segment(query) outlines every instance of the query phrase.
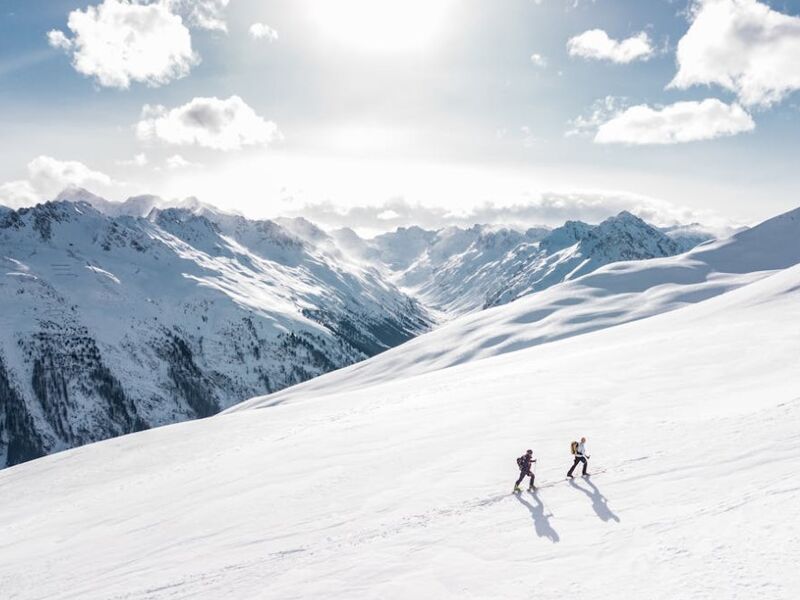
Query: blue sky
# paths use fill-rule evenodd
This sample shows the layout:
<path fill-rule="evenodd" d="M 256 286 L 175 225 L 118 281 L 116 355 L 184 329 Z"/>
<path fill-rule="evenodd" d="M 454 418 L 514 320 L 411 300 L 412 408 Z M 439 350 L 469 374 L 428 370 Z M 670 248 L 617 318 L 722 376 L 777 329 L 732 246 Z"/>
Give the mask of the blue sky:
<path fill-rule="evenodd" d="M 52 197 L 61 186 L 77 184 L 118 201 L 139 192 L 200 199 L 255 216 L 302 213 L 323 222 L 343 222 L 358 207 L 359 227 L 377 229 L 413 220 L 435 225 L 449 214 L 477 215 L 490 206 L 496 219 L 554 223 L 569 217 L 595 219 L 627 207 L 660 222 L 693 220 L 751 222 L 799 205 L 796 160 L 800 143 L 800 0 L 767 3 L 754 0 L 594 0 L 507 0 L 491 3 L 480 0 L 148 0 L 0 0 L 0 204 L 19 205 Z M 679 73 L 679 86 L 666 89 Z M 260 23 L 260 38 L 250 31 Z"/>

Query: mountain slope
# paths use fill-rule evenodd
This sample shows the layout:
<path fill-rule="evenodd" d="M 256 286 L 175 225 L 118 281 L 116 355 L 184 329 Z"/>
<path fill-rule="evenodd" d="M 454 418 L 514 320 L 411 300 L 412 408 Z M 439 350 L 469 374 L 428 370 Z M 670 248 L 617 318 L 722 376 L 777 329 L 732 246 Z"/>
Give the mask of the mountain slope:
<path fill-rule="evenodd" d="M 595 226 L 578 221 L 571 221 L 552 231 L 540 228 L 530 229 L 524 233 L 508 229 L 477 225 L 467 230 L 452 227 L 434 233 L 417 228 L 403 229 L 380 236 L 372 241 L 372 245 L 394 275 L 394 280 L 405 290 L 433 309 L 452 316 L 468 313 L 490 306 L 506 304 L 520 297 L 544 290 L 559 283 L 576 278 L 612 262 L 673 256 L 692 247 L 702 239 L 700 232 L 693 237 L 684 235 L 677 240 L 629 213 L 624 212 Z"/>
<path fill-rule="evenodd" d="M 254 394 L 273 391 L 363 359 L 409 339 L 428 328 L 431 322 L 424 308 L 390 284 L 375 269 L 347 261 L 309 243 L 275 223 L 216 213 L 201 204 L 163 210 L 151 209 L 146 218 L 127 215 L 123 207 L 115 218 L 101 213 L 85 202 L 59 201 L 3 214 L 0 225 L 0 466 L 14 464 L 50 452 L 154 426 L 210 415 Z"/>
<path fill-rule="evenodd" d="M 793 267 L 704 302 L 633 323 L 410 378 L 392 379 L 320 402 L 313 396 L 268 410 L 250 410 L 154 430 L 80 448 L 0 472 L 0 583 L 11 598 L 311 598 L 529 598 L 533 589 L 538 597 L 693 598 L 792 598 L 800 583 L 795 566 L 800 554 L 795 527 L 800 517 L 800 489 L 786 475 L 800 457 L 798 375 L 800 348 L 800 267 Z M 606 470 L 592 479 L 558 483 L 535 494 L 509 495 L 516 469 L 511 460 L 532 445 L 540 461 L 536 472 L 540 483 L 559 481 L 569 464 L 568 443 L 579 434 L 588 435 L 592 468 Z"/>
<path fill-rule="evenodd" d="M 538 246 L 535 252 L 525 251 L 516 253 L 510 261 L 515 274 L 504 279 L 497 289 L 487 295 L 486 306 L 494 306 L 505 304 L 523 296 L 546 289 L 558 283 L 575 279 L 610 263 L 668 257 L 681 253 L 681 246 L 670 237 L 631 214 L 624 212 L 593 227 L 580 222 L 568 222 L 563 226 L 552 231 Z"/>
<path fill-rule="evenodd" d="M 405 377 L 539 345 L 644 318 L 693 304 L 759 280 L 778 270 L 800 263 L 800 208 L 720 241 L 705 244 L 686 254 L 668 258 L 610 264 L 592 273 L 520 299 L 510 304 L 463 316 L 380 356 L 267 397 L 254 399 L 233 409 L 240 410 L 249 406 L 269 406 L 309 395 L 335 394 L 384 380 L 388 376 Z"/>

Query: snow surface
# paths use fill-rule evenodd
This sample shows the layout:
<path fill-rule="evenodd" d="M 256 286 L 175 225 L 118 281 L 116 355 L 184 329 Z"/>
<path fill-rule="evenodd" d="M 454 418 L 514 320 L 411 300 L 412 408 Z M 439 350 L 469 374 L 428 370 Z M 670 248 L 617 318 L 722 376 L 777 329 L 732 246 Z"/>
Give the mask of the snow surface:
<path fill-rule="evenodd" d="M 130 435 L 54 455 L 0 472 L 0 588 L 9 599 L 175 599 L 532 598 L 793 598 L 800 587 L 800 486 L 792 476 L 800 455 L 800 266 L 775 268 L 730 292 L 649 318 L 431 372 L 384 379 L 320 399 L 312 392 L 269 409 L 242 411 Z M 539 483 L 555 482 L 535 494 L 509 494 L 516 472 L 513 459 L 530 446 L 535 450 Z M 560 483 L 570 462 L 569 441 L 585 434 L 597 477 Z M 722 262 L 723 247 L 707 249 Z M 761 251 L 750 266 L 763 267 Z M 459 320 L 467 336 L 471 321 Z M 516 312 L 514 304 L 497 310 Z"/>
<path fill-rule="evenodd" d="M 748 284 L 800 262 L 800 209 L 796 209 L 724 240 L 705 244 L 686 254 L 660 259 L 613 263 L 585 276 L 520 299 L 510 304 L 465 316 L 376 357 L 271 395 L 257 398 L 233 407 L 232 411 L 274 405 L 310 395 L 317 397 L 365 386 L 393 377 L 406 377 L 523 349 L 653 316 L 699 302 Z"/>

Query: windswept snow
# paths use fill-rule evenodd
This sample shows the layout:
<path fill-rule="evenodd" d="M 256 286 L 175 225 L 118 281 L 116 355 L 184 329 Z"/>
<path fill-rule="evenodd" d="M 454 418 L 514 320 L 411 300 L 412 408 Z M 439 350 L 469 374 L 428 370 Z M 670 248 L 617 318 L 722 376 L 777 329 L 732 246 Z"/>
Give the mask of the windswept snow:
<path fill-rule="evenodd" d="M 384 379 L 319 400 L 314 392 L 267 410 L 248 410 L 131 435 L 69 451 L 0 472 L 0 590 L 11 599 L 319 598 L 334 599 L 482 598 L 789 599 L 800 589 L 800 488 L 792 476 L 800 455 L 800 265 L 771 272 L 714 298 L 635 322 L 423 374 Z M 538 457 L 537 480 L 555 483 L 534 494 L 509 494 L 516 472 L 513 460 L 529 446 Z M 559 482 L 570 463 L 569 441 L 586 434 L 593 469 L 604 471 L 591 479 Z M 717 246 L 705 249 L 721 260 L 725 253 Z M 762 256 L 751 264 L 763 268 Z"/>

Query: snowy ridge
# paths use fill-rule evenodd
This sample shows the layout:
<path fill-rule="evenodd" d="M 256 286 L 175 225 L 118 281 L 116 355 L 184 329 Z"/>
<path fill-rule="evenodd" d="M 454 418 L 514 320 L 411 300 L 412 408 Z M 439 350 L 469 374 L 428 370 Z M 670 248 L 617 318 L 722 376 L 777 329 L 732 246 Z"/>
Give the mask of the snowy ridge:
<path fill-rule="evenodd" d="M 369 357 L 411 338 L 430 327 L 431 319 L 421 306 L 385 280 L 375 269 L 341 260 L 270 221 L 250 221 L 193 203 L 184 208 L 150 209 L 145 219 L 122 207 L 115 218 L 99 212 L 84 201 L 71 202 L 64 200 L 4 214 L 0 227 L 0 466 L 17 463 L 43 454 L 150 427 L 210 415 L 255 394 L 273 391 Z M 128 208 L 150 205 L 132 198 Z"/>
<path fill-rule="evenodd" d="M 800 208 L 720 241 L 705 244 L 686 254 L 667 258 L 610 264 L 587 275 L 520 299 L 511 304 L 464 316 L 383 355 L 271 396 L 251 400 L 232 409 L 241 410 L 251 407 L 269 406 L 309 395 L 328 395 L 381 381 L 387 376 L 406 377 L 527 348 L 641 319 L 696 303 L 761 279 L 776 271 L 800 263 Z"/>
<path fill-rule="evenodd" d="M 696 229 L 690 237 L 679 231 L 674 232 L 676 239 L 625 211 L 595 226 L 573 220 L 552 231 L 535 227 L 523 233 L 509 229 L 476 225 L 471 229 L 447 228 L 437 232 L 428 232 L 418 228 L 404 229 L 375 238 L 373 245 L 394 274 L 394 279 L 403 289 L 431 308 L 452 315 L 460 315 L 487 307 L 504 304 L 590 272 L 612 262 L 674 256 L 710 238 Z"/>
<path fill-rule="evenodd" d="M 365 386 L 320 399 L 312 389 L 302 399 L 265 410 L 248 410 L 135 434 L 62 453 L 0 472 L 0 583 L 13 598 L 300 598 L 530 598 L 532 589 L 542 598 L 792 598 L 800 585 L 795 565 L 800 555 L 794 523 L 800 519 L 800 489 L 787 474 L 800 457 L 798 375 L 800 348 L 800 265 L 768 272 L 737 289 L 650 318 L 441 370 L 395 378 L 392 373 Z M 535 449 L 538 481 L 555 483 L 536 494 L 510 495 L 517 457 L 527 446 Z M 557 483 L 569 466 L 568 441 L 587 434 L 592 466 L 605 471 L 591 479 Z M 794 251 L 774 243 L 772 256 L 751 256 L 753 267 L 789 262 Z M 707 248 L 709 264 L 720 265 L 750 239 Z M 512 311 L 514 303 L 491 312 Z"/>

